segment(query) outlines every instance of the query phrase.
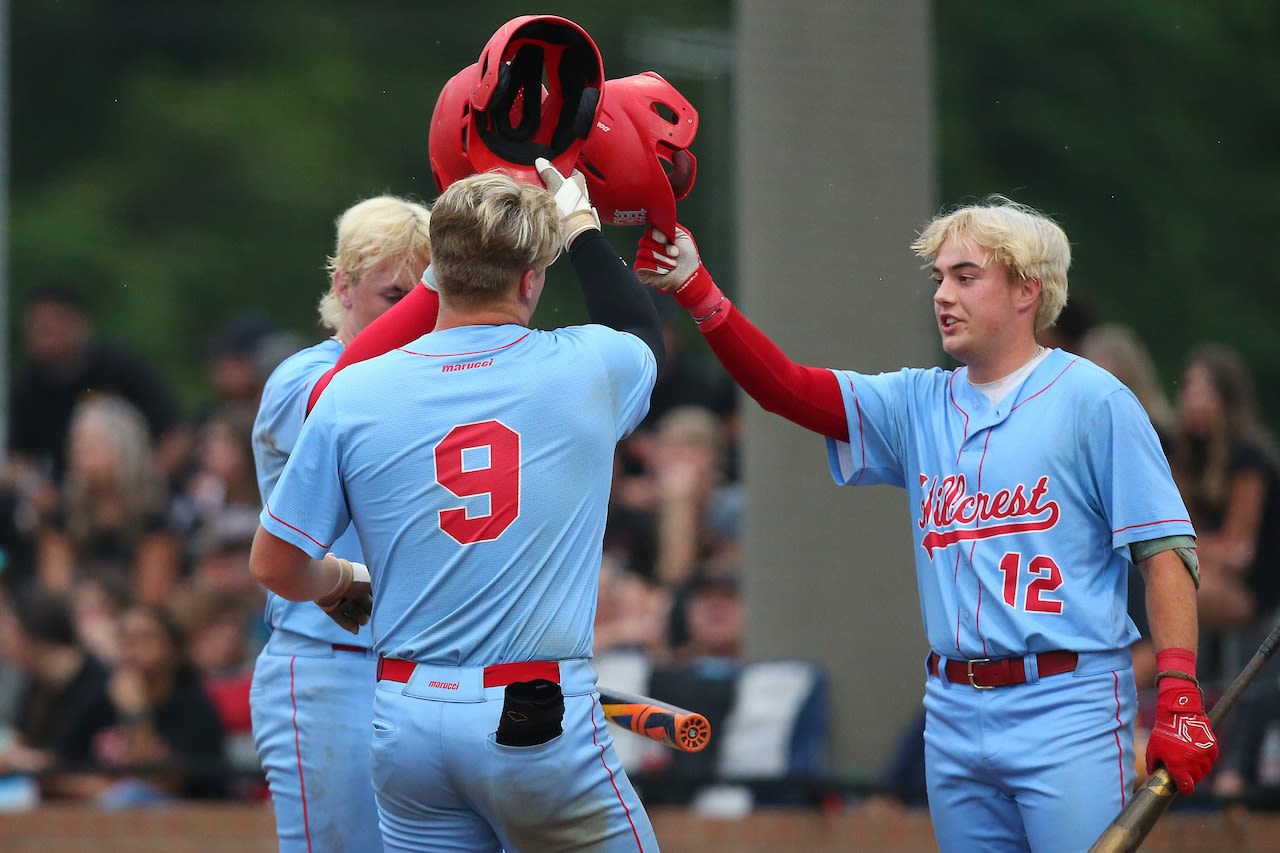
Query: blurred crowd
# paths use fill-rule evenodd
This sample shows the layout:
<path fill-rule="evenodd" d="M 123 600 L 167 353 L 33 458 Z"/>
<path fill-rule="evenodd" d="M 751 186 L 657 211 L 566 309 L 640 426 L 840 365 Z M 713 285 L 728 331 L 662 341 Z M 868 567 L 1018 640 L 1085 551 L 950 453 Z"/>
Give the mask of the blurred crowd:
<path fill-rule="evenodd" d="M 9 398 L 9 449 L 0 479 L 0 800 L 74 798 L 113 807 L 179 797 L 262 798 L 265 794 L 250 731 L 249 692 L 253 661 L 266 639 L 262 594 L 246 563 L 260 508 L 250 439 L 259 395 L 272 370 L 285 356 L 310 343 L 251 314 L 236 317 L 208 341 L 207 370 L 214 401 L 194 414 L 183 411 L 158 370 L 126 345 L 99 335 L 75 288 L 51 283 L 32 293 L 20 313 L 21 355 L 14 367 Z M 740 571 L 744 495 L 738 466 L 739 396 L 719 367 L 691 352 L 678 317 L 667 325 L 667 362 L 641 429 L 619 446 L 603 553 L 595 649 L 602 682 L 702 710 L 723 733 L 744 710 L 743 608 Z M 1258 413 L 1252 380 L 1239 351 L 1215 342 L 1189 348 L 1170 397 L 1143 342 L 1128 326 L 1099 322 L 1082 300 L 1074 300 L 1046 343 L 1091 358 L 1131 388 L 1154 422 L 1199 534 L 1201 673 L 1216 692 L 1242 667 L 1280 613 L 1280 454 Z M 730 802 L 734 791 L 696 785 L 736 767 L 742 776 L 821 774 L 825 747 L 824 673 L 810 668 L 792 704 L 770 696 L 787 756 L 784 767 L 762 768 L 754 744 L 733 755 L 735 738 L 717 738 L 706 754 L 686 755 L 631 737 L 613 739 L 643 790 L 647 773 L 666 782 L 643 792 L 651 802 L 713 795 Z M 1210 787 L 1218 797 L 1244 802 L 1259 791 L 1280 790 L 1280 686 L 1271 668 L 1220 734 L 1224 753 Z M 911 721 L 877 786 L 893 800 L 912 803 L 923 796 L 919 721 Z M 1134 651 L 1139 689 L 1154 697 L 1154 656 L 1145 640 Z M 1145 633 L 1141 576 L 1131 577 L 1130 614 Z M 750 731 L 770 735 L 757 716 Z"/>

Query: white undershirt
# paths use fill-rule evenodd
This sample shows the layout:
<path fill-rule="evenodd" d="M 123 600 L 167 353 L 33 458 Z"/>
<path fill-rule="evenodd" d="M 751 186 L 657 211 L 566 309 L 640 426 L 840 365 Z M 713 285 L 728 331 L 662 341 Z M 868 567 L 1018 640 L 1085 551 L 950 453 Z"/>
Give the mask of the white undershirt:
<path fill-rule="evenodd" d="M 997 406 L 1008 394 L 1015 390 L 1034 369 L 1047 358 L 1051 351 L 1040 345 L 1035 356 L 1020 368 L 1002 378 L 986 383 L 970 383 L 973 388 L 986 397 L 993 408 Z"/>

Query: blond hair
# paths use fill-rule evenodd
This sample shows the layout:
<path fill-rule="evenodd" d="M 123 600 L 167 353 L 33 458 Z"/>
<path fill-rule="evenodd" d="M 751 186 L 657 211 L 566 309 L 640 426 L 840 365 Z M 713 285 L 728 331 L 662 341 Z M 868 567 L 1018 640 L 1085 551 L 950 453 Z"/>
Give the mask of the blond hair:
<path fill-rule="evenodd" d="M 434 201 L 431 224 L 433 267 L 443 295 L 469 305 L 480 305 L 502 299 L 514 279 L 527 270 L 544 270 L 557 258 L 563 239 L 561 217 L 551 194 L 546 189 L 518 182 L 503 173 L 492 172 L 473 175 L 455 182 Z"/>
<path fill-rule="evenodd" d="M 335 220 L 336 242 L 333 255 L 327 258 L 326 269 L 331 279 L 330 289 L 321 298 L 318 308 L 322 325 L 331 332 L 337 332 L 342 325 L 345 311 L 338 298 L 332 280 L 335 274 L 341 273 L 354 288 L 365 274 L 389 260 L 398 259 L 397 277 L 408 268 L 416 278 L 431 261 L 431 247 L 429 231 L 430 213 L 424 205 L 391 195 L 381 195 L 361 201 L 347 209 Z"/>
<path fill-rule="evenodd" d="M 1070 245 L 1063 229 L 1049 217 L 1028 206 L 1013 201 L 1001 195 L 991 195 L 984 203 L 960 207 L 934 218 L 910 246 L 916 254 L 933 262 L 945 241 L 952 239 L 985 249 L 984 266 L 994 261 L 1005 266 L 1016 279 L 1035 279 L 1041 282 L 1040 302 L 1035 315 L 1035 332 L 1053 325 L 1066 302 L 1068 293 L 1067 274 L 1071 259 Z"/>

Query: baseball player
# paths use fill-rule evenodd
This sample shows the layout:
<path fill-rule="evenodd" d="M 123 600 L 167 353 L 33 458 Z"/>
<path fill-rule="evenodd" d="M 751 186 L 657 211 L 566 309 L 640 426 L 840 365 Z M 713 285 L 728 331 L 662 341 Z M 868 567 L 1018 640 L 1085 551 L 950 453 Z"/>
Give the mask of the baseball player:
<path fill-rule="evenodd" d="M 385 851 L 658 850 L 652 826 L 612 747 L 589 659 L 614 447 L 643 418 L 663 350 L 657 312 L 645 289 L 604 240 L 579 172 L 567 180 L 543 159 L 537 164 L 552 193 L 494 171 L 455 181 L 433 204 L 430 231 L 440 307 L 436 329 L 408 345 L 341 370 L 317 401 L 261 518 L 250 561 L 256 578 L 291 601 L 316 600 L 354 627 L 371 615 L 379 678 L 374 700 L 371 766 Z M 543 332 L 528 327 L 552 262 L 567 246 L 593 323 Z M 333 557 L 331 543 L 353 522 L 368 566 Z"/>
<path fill-rule="evenodd" d="M 1060 226 L 1030 208 L 996 196 L 986 203 L 957 209 L 931 221 L 911 247 L 932 269 L 934 311 L 944 350 L 963 365 L 956 370 L 908 369 L 874 375 L 796 365 L 725 299 L 701 263 L 691 235 L 679 228 L 673 241 L 651 230 L 640 242 L 636 267 L 643 280 L 675 295 L 736 381 L 764 407 L 824 436 L 830 468 L 839 485 L 891 484 L 907 490 L 923 622 L 930 648 L 925 661 L 925 761 L 930 813 L 943 851 L 1077 851 L 1087 849 L 1125 804 L 1134 783 L 1132 732 L 1136 701 L 1130 647 L 1139 635 L 1125 608 L 1127 567 L 1136 562 L 1147 580 L 1146 604 L 1159 663 L 1158 713 L 1146 760 L 1167 767 L 1181 792 L 1189 794 L 1218 754 L 1195 675 L 1197 566 L 1193 530 L 1150 422 L 1133 394 L 1097 365 L 1063 351 L 1038 347 L 1034 334 L 1052 324 L 1066 299 L 1070 246 Z"/>
<path fill-rule="evenodd" d="M 268 592 L 265 618 L 273 632 L 256 662 L 250 697 L 254 738 L 273 798 L 280 851 L 318 853 L 322 851 L 365 853 L 379 850 L 376 807 L 369 772 L 369 741 L 376 662 L 367 630 L 354 636 L 314 604 L 292 602 Z M 429 300 L 435 295 L 414 285 L 429 261 L 429 213 L 424 206 L 393 196 L 380 196 L 357 203 L 337 218 L 336 248 L 328 263 L 332 285 L 320 302 L 320 317 L 333 336 L 284 360 L 267 380 L 254 426 L 252 442 L 260 492 L 266 502 L 297 443 L 309 394 L 358 332 L 413 288 L 414 299 Z M 354 530 L 347 528 L 334 537 L 331 551 L 357 563 L 364 558 Z"/>

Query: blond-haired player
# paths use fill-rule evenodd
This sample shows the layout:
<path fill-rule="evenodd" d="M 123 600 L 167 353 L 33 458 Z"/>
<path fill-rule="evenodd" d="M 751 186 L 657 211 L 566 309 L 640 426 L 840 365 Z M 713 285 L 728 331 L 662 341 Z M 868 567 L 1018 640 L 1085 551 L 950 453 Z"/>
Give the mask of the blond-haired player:
<path fill-rule="evenodd" d="M 280 851 L 375 853 L 381 846 L 369 764 L 371 719 L 376 666 L 367 629 L 354 636 L 312 602 L 297 603 L 269 593 L 265 617 L 273 632 L 256 663 L 251 695 L 254 738 L 273 798 Z M 303 426 L 308 398 L 359 331 L 412 291 L 415 299 L 432 300 L 435 294 L 416 284 L 430 260 L 429 211 L 425 206 L 397 196 L 381 195 L 357 203 L 337 217 L 335 247 L 326 264 L 331 284 L 319 302 L 320 320 L 332 336 L 287 358 L 268 378 L 252 434 L 260 493 L 266 503 L 289 458 Z M 365 560 L 354 530 L 349 527 L 329 549 L 357 566 Z"/>

